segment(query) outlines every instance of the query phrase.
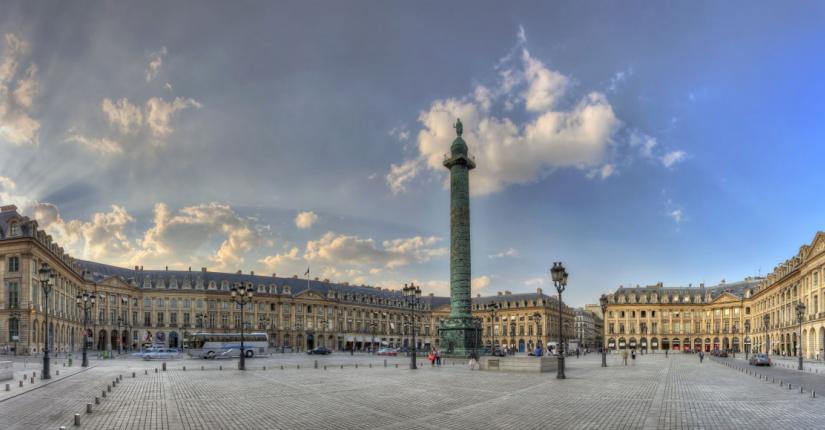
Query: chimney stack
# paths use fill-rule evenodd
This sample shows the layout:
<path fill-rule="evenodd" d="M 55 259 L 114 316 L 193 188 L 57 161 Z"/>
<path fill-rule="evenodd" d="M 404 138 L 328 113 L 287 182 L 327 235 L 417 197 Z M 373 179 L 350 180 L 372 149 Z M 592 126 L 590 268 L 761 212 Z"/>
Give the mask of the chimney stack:
<path fill-rule="evenodd" d="M 18 208 L 14 205 L 13 204 L 11 205 L 0 206 L 0 212 L 16 212 Z"/>
<path fill-rule="evenodd" d="M 254 271 L 250 271 L 250 275 L 254 276 L 255 272 L 254 274 Z"/>
<path fill-rule="evenodd" d="M 201 270 L 201 271 L 205 273 L 206 271 L 207 273 L 207 269 L 206 267 L 202 267 Z"/>

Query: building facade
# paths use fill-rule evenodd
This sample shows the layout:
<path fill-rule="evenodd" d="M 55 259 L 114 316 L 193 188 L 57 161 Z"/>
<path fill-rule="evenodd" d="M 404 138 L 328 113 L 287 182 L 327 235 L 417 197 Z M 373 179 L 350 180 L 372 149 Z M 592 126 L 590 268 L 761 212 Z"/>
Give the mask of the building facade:
<path fill-rule="evenodd" d="M 737 352 L 769 352 L 778 355 L 795 356 L 800 352 L 809 358 L 822 358 L 822 349 L 825 344 L 825 305 L 823 272 L 825 268 L 825 233 L 819 231 L 810 244 L 803 245 L 795 256 L 779 265 L 767 277 L 750 277 L 735 283 L 722 283 L 712 287 L 665 288 L 660 284 L 651 286 L 630 288 L 620 287 L 616 292 L 608 294 L 608 308 L 604 330 L 607 347 L 611 349 L 632 348 L 646 350 L 727 350 Z M 796 306 L 799 302 L 805 306 L 801 324 L 797 317 Z"/>
<path fill-rule="evenodd" d="M 272 347 L 302 351 L 321 345 L 336 350 L 363 350 L 381 345 L 396 347 L 412 346 L 415 326 L 415 344 L 419 349 L 439 348 L 438 325 L 449 313 L 449 298 L 430 295 L 421 298 L 420 305 L 413 310 L 400 291 L 368 286 L 291 277 L 263 276 L 253 273 L 221 273 L 206 270 L 145 270 L 140 266 L 124 268 L 72 258 L 39 227 L 36 221 L 20 215 L 15 206 L 2 206 L 0 212 L 0 348 L 20 354 L 41 353 L 45 337 L 44 298 L 36 274 L 44 262 L 55 271 L 55 284 L 49 297 L 49 330 L 52 352 L 79 351 L 86 333 L 89 348 L 105 351 L 132 350 L 147 344 L 161 344 L 181 348 L 190 334 L 198 332 L 219 333 L 240 331 L 241 325 L 248 331 L 268 332 Z M 547 344 L 558 324 L 558 303 L 539 292 L 532 294 L 472 298 L 473 315 L 485 320 L 484 342 L 515 345 Z M 235 284 L 255 290 L 254 300 L 243 309 L 231 300 L 230 289 Z M 96 301 L 86 316 L 76 302 L 76 297 L 84 293 L 95 295 Z M 572 312 L 564 307 L 565 318 L 572 322 Z M 488 303 L 502 303 L 495 312 Z M 516 331 L 506 330 L 514 322 Z M 493 336 L 493 326 L 497 327 L 497 336 Z M 541 319 L 531 319 L 536 312 Z"/>
<path fill-rule="evenodd" d="M 602 345 L 601 339 L 602 337 L 602 321 L 600 317 L 585 309 L 575 309 L 575 331 L 579 346 L 583 348 L 587 348 L 591 350 L 595 350 Z"/>

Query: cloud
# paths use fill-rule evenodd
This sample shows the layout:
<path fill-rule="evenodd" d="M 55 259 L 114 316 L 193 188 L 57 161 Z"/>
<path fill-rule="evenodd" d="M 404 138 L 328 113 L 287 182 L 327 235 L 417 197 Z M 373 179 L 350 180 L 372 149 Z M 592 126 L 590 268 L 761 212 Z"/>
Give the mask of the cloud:
<path fill-rule="evenodd" d="M 172 115 L 179 111 L 190 108 L 200 109 L 202 105 L 194 99 L 177 97 L 173 101 L 169 102 L 159 97 L 151 97 L 146 104 L 146 121 L 151 131 L 155 136 L 162 137 L 170 134 L 173 130 L 170 125 Z"/>
<path fill-rule="evenodd" d="M 304 229 L 308 229 L 317 221 L 318 217 L 314 212 L 310 211 L 301 212 L 296 216 L 295 220 L 295 224 L 297 228 Z"/>
<path fill-rule="evenodd" d="M 147 67 L 145 74 L 145 78 L 146 82 L 152 81 L 158 74 L 163 63 L 163 59 L 168 53 L 166 47 L 162 47 L 161 51 L 152 52 L 150 55 L 150 61 Z"/>
<path fill-rule="evenodd" d="M 442 160 L 456 136 L 452 125 L 458 117 L 464 124 L 464 136 L 478 165 L 471 182 L 471 194 L 482 195 L 500 191 L 510 185 L 532 183 L 556 168 L 571 167 L 589 171 L 595 166 L 603 165 L 616 131 L 622 126 L 606 97 L 598 92 L 591 92 L 570 103 L 563 103 L 571 86 L 571 79 L 548 68 L 522 48 L 518 58 L 508 55 L 499 65 L 500 84 L 494 89 L 476 86 L 472 92 L 460 98 L 435 99 L 428 108 L 420 113 L 418 120 L 422 127 L 417 137 L 418 156 L 399 165 L 391 165 L 386 183 L 394 193 L 403 191 L 407 183 L 423 171 L 422 165 L 435 172 L 445 171 Z M 521 106 L 528 119 L 522 123 L 516 123 L 512 118 L 494 116 L 492 107 L 503 102 L 505 110 Z"/>
<path fill-rule="evenodd" d="M 296 267 L 296 263 L 305 261 L 300 255 L 300 251 L 298 247 L 292 247 L 288 252 L 282 253 L 267 256 L 257 261 L 262 264 L 270 271 L 283 271 L 289 269 L 293 269 Z"/>
<path fill-rule="evenodd" d="M 632 67 L 628 67 L 627 69 L 616 72 L 610 79 L 608 87 L 608 91 L 612 92 L 616 92 L 619 86 L 625 82 L 628 78 L 634 74 L 634 70 Z"/>
<path fill-rule="evenodd" d="M 471 279 L 471 289 L 473 294 L 478 294 L 476 293 L 484 294 L 488 289 L 491 283 L 491 278 L 485 275 L 481 276 Z"/>
<path fill-rule="evenodd" d="M 682 210 L 680 209 L 675 209 L 668 212 L 668 216 L 672 218 L 677 224 L 682 222 L 684 219 L 684 215 Z"/>
<path fill-rule="evenodd" d="M 447 255 L 447 249 L 435 246 L 443 239 L 436 237 L 423 237 L 419 236 L 383 241 L 380 246 L 371 238 L 365 239 L 349 235 L 339 235 L 329 231 L 319 239 L 314 241 L 308 241 L 304 256 L 308 261 L 337 266 L 361 266 L 395 268 L 407 265 L 415 262 L 420 263 L 426 262 L 435 257 Z"/>
<path fill-rule="evenodd" d="M 490 259 L 498 259 L 508 257 L 512 257 L 510 258 L 517 257 L 519 255 L 517 250 L 513 248 L 508 248 L 504 250 L 503 250 L 498 253 L 489 256 Z"/>
<path fill-rule="evenodd" d="M 6 34 L 4 38 L 4 49 L 0 61 L 0 140 L 16 145 L 36 144 L 40 123 L 31 117 L 30 113 L 36 97 L 40 91 L 40 85 L 37 77 L 38 67 L 34 64 L 30 64 L 21 71 L 21 60 L 29 52 L 29 44 L 14 34 Z"/>
<path fill-rule="evenodd" d="M 524 281 L 524 284 L 527 286 L 535 287 L 539 286 L 544 285 L 546 281 L 545 278 L 539 277 L 535 277 L 537 278 L 531 278 Z"/>
<path fill-rule="evenodd" d="M 405 160 L 401 165 L 391 164 L 390 171 L 385 178 L 390 190 L 395 194 L 405 191 L 407 183 L 417 176 L 422 165 L 421 161 L 418 159 Z"/>
<path fill-rule="evenodd" d="M 685 160 L 687 153 L 683 151 L 679 150 L 680 151 L 673 151 L 666 154 L 661 158 L 661 162 L 665 167 L 669 168 L 677 163 Z"/>
<path fill-rule="evenodd" d="M 593 169 L 588 172 L 586 176 L 588 179 L 592 179 L 598 177 L 603 180 L 617 173 L 616 167 L 612 164 L 605 164 L 599 168 Z"/>
<path fill-rule="evenodd" d="M 0 203 L 5 204 L 14 203 L 22 212 L 37 204 L 36 200 L 28 196 L 28 193 L 21 194 L 18 192 L 17 185 L 10 177 L 0 176 Z"/>
<path fill-rule="evenodd" d="M 105 138 L 98 138 L 88 137 L 76 133 L 68 135 L 65 139 L 65 142 L 74 143 L 84 147 L 91 151 L 107 156 L 120 154 L 124 151 L 122 147 L 118 142 Z"/>
<path fill-rule="evenodd" d="M 127 134 L 137 130 L 143 123 L 143 116 L 142 109 L 138 106 L 131 104 L 125 97 L 113 103 L 108 97 L 102 101 L 101 108 L 107 118 L 110 125 L 114 126 L 122 133 Z"/>
<path fill-rule="evenodd" d="M 657 145 L 657 139 L 637 130 L 632 130 L 629 137 L 629 143 L 631 147 L 636 148 L 643 157 L 650 158 L 653 156 L 653 150 Z"/>
<path fill-rule="evenodd" d="M 31 213 L 40 225 L 58 244 L 71 253 L 82 258 L 100 261 L 122 262 L 133 257 L 136 251 L 134 242 L 130 241 L 127 234 L 129 227 L 136 221 L 122 206 L 112 205 L 109 212 L 100 212 L 93 214 L 90 220 L 86 221 L 75 220 L 65 221 L 61 218 L 57 206 L 49 203 L 40 203 L 32 208 Z"/>
<path fill-rule="evenodd" d="M 400 141 L 406 141 L 408 140 L 410 136 L 410 132 L 405 128 L 401 127 L 394 127 L 394 128 L 390 130 L 389 135 L 396 138 Z"/>

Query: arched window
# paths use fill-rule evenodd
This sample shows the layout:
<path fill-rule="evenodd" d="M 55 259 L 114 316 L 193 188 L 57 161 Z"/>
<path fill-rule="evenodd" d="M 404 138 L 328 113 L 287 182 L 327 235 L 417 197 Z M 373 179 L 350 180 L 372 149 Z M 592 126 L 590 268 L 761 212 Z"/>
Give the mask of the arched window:
<path fill-rule="evenodd" d="M 19 270 L 19 258 L 17 257 L 10 257 L 8 260 L 8 272 L 18 272 Z"/>
<path fill-rule="evenodd" d="M 20 228 L 18 223 L 14 222 L 10 224 L 9 229 L 9 237 L 15 237 L 20 235 Z"/>

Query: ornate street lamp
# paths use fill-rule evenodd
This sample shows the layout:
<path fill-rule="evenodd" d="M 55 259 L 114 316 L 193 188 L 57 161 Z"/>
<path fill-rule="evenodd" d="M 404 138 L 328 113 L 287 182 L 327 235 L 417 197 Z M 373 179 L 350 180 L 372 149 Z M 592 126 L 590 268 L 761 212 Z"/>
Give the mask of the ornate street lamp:
<path fill-rule="evenodd" d="M 411 355 L 411 362 L 410 369 L 417 369 L 416 356 L 416 312 L 419 306 L 421 294 L 421 290 L 419 286 L 415 286 L 411 282 L 408 286 L 406 283 L 402 290 L 404 296 L 407 304 L 410 309 L 412 338 Z"/>
<path fill-rule="evenodd" d="M 606 312 L 608 303 L 608 299 L 606 295 L 602 294 L 600 298 L 600 304 L 602 312 L 603 322 L 603 331 L 606 326 Z M 603 332 L 602 334 L 603 339 L 602 352 L 602 362 L 601 367 L 607 367 L 606 360 L 606 342 L 605 337 Z"/>
<path fill-rule="evenodd" d="M 797 318 L 799 325 L 799 341 L 797 342 L 798 348 L 797 352 L 798 358 L 798 370 L 803 370 L 803 364 L 802 341 L 802 323 L 804 318 L 805 306 L 802 302 L 798 302 L 796 306 L 796 310 Z"/>
<path fill-rule="evenodd" d="M 82 352 L 82 367 L 88 367 L 87 349 L 88 341 L 87 337 L 88 333 L 89 312 L 95 304 L 96 296 L 84 291 L 83 293 L 76 296 L 76 305 L 82 309 L 84 318 L 83 320 L 84 326 Z"/>
<path fill-rule="evenodd" d="M 564 350 L 562 334 L 563 319 L 562 298 L 562 294 L 567 284 L 568 274 L 563 266 L 561 262 L 554 262 L 550 271 L 551 278 L 558 293 L 559 311 L 559 317 L 558 338 L 559 342 L 558 351 L 558 366 L 557 379 L 565 379 L 564 366 Z"/>
<path fill-rule="evenodd" d="M 486 308 L 492 313 L 492 318 L 491 333 L 492 339 L 491 354 L 495 355 L 496 347 L 496 328 L 498 328 L 497 312 L 502 306 L 500 302 L 486 304 Z"/>
<path fill-rule="evenodd" d="M 532 316 L 535 322 L 536 326 L 536 336 L 539 342 L 541 341 L 541 333 L 544 333 L 542 332 L 544 331 L 540 332 L 541 328 L 541 322 L 542 316 L 539 312 L 535 312 Z"/>
<path fill-rule="evenodd" d="M 251 302 L 253 297 L 253 288 L 250 286 L 245 288 L 241 283 L 237 283 L 231 287 L 230 292 L 233 301 L 241 306 L 241 312 L 240 353 L 239 370 L 245 370 L 245 360 L 246 352 L 244 346 L 244 327 L 245 323 L 244 316 L 245 305 Z"/>
<path fill-rule="evenodd" d="M 378 323 L 374 319 L 377 318 L 379 314 L 378 312 L 373 312 L 373 319 L 370 323 L 371 331 L 370 350 L 373 355 L 375 354 L 375 331 L 377 327 Z"/>
<path fill-rule="evenodd" d="M 44 294 L 45 308 L 44 318 L 45 318 L 45 339 L 43 362 L 42 379 L 50 379 L 50 358 L 49 354 L 50 350 L 49 309 L 49 295 L 54 284 L 54 272 L 45 261 L 38 272 L 40 285 Z"/>
<path fill-rule="evenodd" d="M 769 326 L 770 317 L 767 313 L 763 315 L 763 322 L 765 330 L 765 351 L 766 355 L 770 355 L 770 344 L 768 332 Z"/>

